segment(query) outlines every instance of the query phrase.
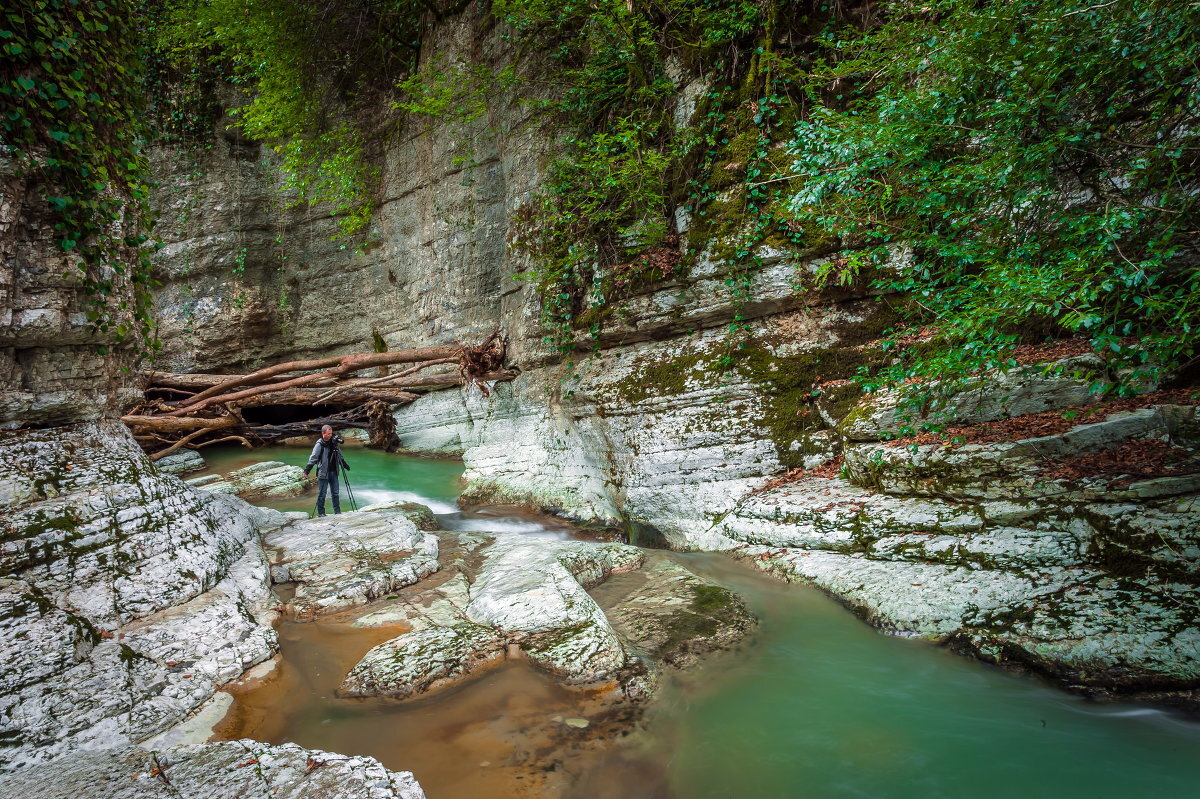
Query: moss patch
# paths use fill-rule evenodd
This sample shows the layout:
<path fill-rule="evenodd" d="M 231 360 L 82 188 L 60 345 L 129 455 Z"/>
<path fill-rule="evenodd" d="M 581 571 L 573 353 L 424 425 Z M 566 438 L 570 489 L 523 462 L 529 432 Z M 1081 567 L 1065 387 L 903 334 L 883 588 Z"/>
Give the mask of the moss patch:
<path fill-rule="evenodd" d="M 803 465 L 804 454 L 803 447 L 793 450 L 793 442 L 805 440 L 808 433 L 828 427 L 816 406 L 817 400 L 824 397 L 827 403 L 826 409 L 835 419 L 848 413 L 862 395 L 855 384 L 846 384 L 825 388 L 824 384 L 853 377 L 861 369 L 872 369 L 880 363 L 882 356 L 880 351 L 845 347 L 814 350 L 790 356 L 775 355 L 759 343 L 753 343 L 736 352 L 736 370 L 759 386 L 765 399 L 759 421 L 775 446 L 778 459 L 783 466 L 791 468 Z"/>
<path fill-rule="evenodd" d="M 611 385 L 608 390 L 622 401 L 628 403 L 636 403 L 646 399 L 679 395 L 687 391 L 689 381 L 707 382 L 713 379 L 717 356 L 709 353 L 695 353 L 653 360 L 647 360 L 637 363 L 628 377 Z"/>

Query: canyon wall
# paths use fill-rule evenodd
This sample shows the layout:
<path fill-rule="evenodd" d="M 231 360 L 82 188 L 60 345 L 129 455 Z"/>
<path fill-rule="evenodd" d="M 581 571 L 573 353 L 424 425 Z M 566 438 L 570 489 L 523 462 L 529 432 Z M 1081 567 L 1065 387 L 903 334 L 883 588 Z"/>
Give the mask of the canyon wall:
<path fill-rule="evenodd" d="M 575 357 L 562 360 L 543 342 L 536 288 L 512 277 L 525 263 L 507 244 L 513 215 L 529 197 L 560 132 L 510 97 L 497 97 L 476 122 L 435 124 L 409 119 L 385 140 L 383 200 L 362 246 L 333 240 L 336 220 L 315 210 L 287 210 L 267 151 L 217 130 L 210 148 L 158 153 L 162 288 L 159 307 L 165 347 L 157 368 L 173 371 L 237 371 L 288 358 L 476 340 L 503 329 L 520 378 L 484 394 L 475 390 L 432 393 L 395 413 L 401 443 L 412 452 L 459 454 L 468 465 L 466 501 L 525 503 L 577 517 L 625 525 L 637 541 L 728 552 L 774 574 L 819 585 L 885 630 L 937 640 L 993 661 L 1046 674 L 1082 691 L 1148 696 L 1193 705 L 1200 682 L 1200 595 L 1197 591 L 1200 520 L 1196 403 L 1187 390 L 1148 395 L 1140 401 L 1106 406 L 1081 378 L 1091 356 L 1036 347 L 1013 372 L 982 376 L 950 402 L 940 421 L 965 428 L 963 442 L 933 435 L 892 442 L 893 434 L 911 423 L 886 394 L 863 398 L 850 380 L 862 366 L 892 358 L 878 342 L 905 302 L 858 286 L 812 289 L 820 257 L 763 246 L 746 296 L 731 292 L 718 241 L 694 242 L 689 275 L 631 288 L 604 312 L 594 336 L 580 329 Z M 476 5 L 431 33 L 425 58 L 480 59 L 497 69 L 507 64 L 508 45 Z M 1121 475 L 1097 466 L 1148 452 L 1163 456 L 1158 473 Z M 679 71 L 676 118 L 685 122 L 704 83 Z M 904 269 L 907 253 L 898 248 L 886 268 Z M 749 328 L 735 340 L 727 332 L 735 319 Z"/>
<path fill-rule="evenodd" d="M 197 744 L 179 749 L 161 737 L 209 703 L 219 687 L 274 656 L 278 648 L 273 623 L 276 603 L 259 534 L 280 527 L 287 518 L 234 497 L 199 491 L 154 466 L 116 416 L 139 400 L 135 348 L 88 324 L 89 301 L 81 269 L 61 248 L 37 173 L 20 173 L 7 160 L 0 164 L 0 440 L 6 456 L 0 464 L 0 794 L 8 796 L 157 795 L 166 767 L 172 769 L 171 795 L 227 798 L 316 789 L 329 796 L 422 797 L 411 774 L 388 772 L 372 759 L 329 756 L 335 766 L 314 777 L 305 766 L 314 753 L 292 745 Z M 222 777 L 248 758 L 264 764 L 250 784 Z M 113 302 L 133 303 L 131 291 L 118 280 Z"/>

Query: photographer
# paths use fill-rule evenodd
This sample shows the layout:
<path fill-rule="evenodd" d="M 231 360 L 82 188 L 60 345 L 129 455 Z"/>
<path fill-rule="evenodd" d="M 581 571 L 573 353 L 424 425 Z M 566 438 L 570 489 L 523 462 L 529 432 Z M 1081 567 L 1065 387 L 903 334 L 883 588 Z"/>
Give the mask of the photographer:
<path fill-rule="evenodd" d="M 348 471 L 349 467 L 341 453 L 340 446 L 344 441 L 342 437 L 334 435 L 331 425 L 323 425 L 321 432 L 321 436 L 316 442 L 304 471 L 306 478 L 316 464 L 319 489 L 316 505 L 318 518 L 325 516 L 325 498 L 327 489 L 330 490 L 334 515 L 341 512 L 338 480 L 340 467 Z"/>

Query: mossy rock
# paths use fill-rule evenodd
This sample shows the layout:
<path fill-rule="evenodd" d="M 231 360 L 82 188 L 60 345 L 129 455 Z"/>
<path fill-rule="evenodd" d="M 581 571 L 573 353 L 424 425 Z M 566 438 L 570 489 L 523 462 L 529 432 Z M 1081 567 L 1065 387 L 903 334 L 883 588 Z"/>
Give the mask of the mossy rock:
<path fill-rule="evenodd" d="M 418 503 L 403 501 L 396 501 L 392 502 L 382 502 L 367 506 L 360 510 L 367 511 L 398 511 L 415 524 L 418 530 L 429 532 L 440 530 L 441 528 L 432 510 L 426 506 Z"/>

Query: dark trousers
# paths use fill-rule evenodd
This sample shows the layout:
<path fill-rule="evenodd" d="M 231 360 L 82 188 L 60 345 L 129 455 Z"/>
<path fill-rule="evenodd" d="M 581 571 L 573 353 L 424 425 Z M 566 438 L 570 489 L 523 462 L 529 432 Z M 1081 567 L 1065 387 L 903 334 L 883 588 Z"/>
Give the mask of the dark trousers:
<path fill-rule="evenodd" d="M 331 495 L 333 509 L 333 513 L 337 514 L 341 513 L 340 506 L 339 483 L 337 478 L 319 479 L 318 482 L 319 489 L 316 504 L 317 516 L 325 516 L 325 497 L 328 490 Z"/>

